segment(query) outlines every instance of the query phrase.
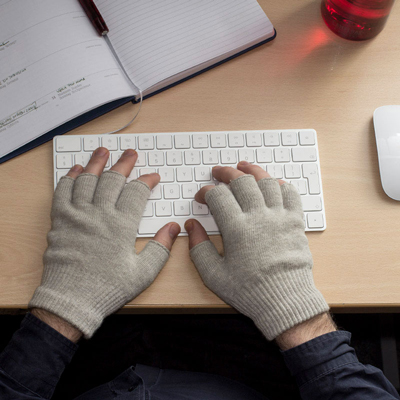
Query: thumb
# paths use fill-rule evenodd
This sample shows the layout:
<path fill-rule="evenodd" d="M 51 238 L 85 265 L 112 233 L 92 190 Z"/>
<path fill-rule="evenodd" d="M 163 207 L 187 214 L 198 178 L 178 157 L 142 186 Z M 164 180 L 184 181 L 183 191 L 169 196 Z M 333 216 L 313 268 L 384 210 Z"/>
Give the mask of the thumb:
<path fill-rule="evenodd" d="M 205 284 L 212 290 L 216 283 L 221 279 L 224 272 L 222 265 L 223 260 L 212 242 L 210 241 L 208 236 L 202 225 L 197 220 L 188 220 L 185 225 L 185 228 L 189 235 L 189 245 L 191 258 Z"/>
<path fill-rule="evenodd" d="M 179 224 L 173 222 L 165 225 L 157 232 L 153 240 L 161 244 L 165 247 L 170 251 L 171 251 L 173 245 L 181 229 L 179 225 Z"/>
<path fill-rule="evenodd" d="M 149 285 L 155 278 L 167 261 L 169 257 L 172 246 L 176 238 L 180 231 L 180 226 L 175 223 L 170 223 L 161 228 L 157 233 L 154 238 L 148 242 L 143 250 L 139 253 L 138 258 L 139 264 L 142 269 L 143 275 L 147 277 L 147 285 Z"/>
<path fill-rule="evenodd" d="M 196 220 L 194 219 L 189 219 L 191 220 L 187 220 L 185 224 L 185 228 L 189 236 L 189 251 L 197 245 L 205 241 L 206 241 L 210 240 L 205 230 L 201 224 Z"/>

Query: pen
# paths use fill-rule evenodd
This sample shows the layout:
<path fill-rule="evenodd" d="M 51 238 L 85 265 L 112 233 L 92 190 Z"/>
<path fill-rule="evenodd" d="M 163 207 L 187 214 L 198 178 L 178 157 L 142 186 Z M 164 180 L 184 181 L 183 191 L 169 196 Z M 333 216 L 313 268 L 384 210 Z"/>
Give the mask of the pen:
<path fill-rule="evenodd" d="M 108 34 L 109 30 L 104 20 L 95 4 L 93 0 L 78 0 L 98 33 L 103 36 Z"/>

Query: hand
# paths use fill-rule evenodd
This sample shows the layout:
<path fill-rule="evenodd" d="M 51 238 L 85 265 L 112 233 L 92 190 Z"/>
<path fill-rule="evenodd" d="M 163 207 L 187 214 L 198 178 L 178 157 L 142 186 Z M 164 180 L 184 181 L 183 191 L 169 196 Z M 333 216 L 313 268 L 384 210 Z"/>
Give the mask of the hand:
<path fill-rule="evenodd" d="M 102 173 L 109 156 L 108 150 L 100 147 L 93 154 L 85 170 L 80 166 L 74 166 L 65 177 L 61 178 L 55 190 L 51 215 L 52 228 L 48 235 L 48 247 L 44 255 L 44 270 L 41 284 L 36 290 L 28 307 L 44 309 L 60 317 L 82 332 L 87 338 L 91 337 L 106 316 L 112 313 L 137 296 L 152 283 L 168 259 L 170 249 L 180 231 L 179 224 L 173 223 L 164 226 L 146 246 L 140 254 L 136 254 L 135 247 L 137 228 L 143 213 L 151 189 L 158 184 L 160 178 L 158 174 L 144 175 L 125 186 L 126 178 L 130 173 L 137 159 L 137 153 L 133 150 L 125 151 L 118 162 L 108 171 Z"/>
<path fill-rule="evenodd" d="M 285 331 L 324 312 L 329 308 L 321 294 L 314 286 L 312 275 L 312 258 L 304 231 L 303 212 L 300 196 L 294 186 L 271 178 L 262 168 L 245 162 L 240 162 L 237 170 L 230 167 L 213 167 L 213 176 L 218 180 L 228 185 L 208 186 L 202 188 L 196 195 L 196 200 L 209 206 L 222 235 L 225 256 L 220 256 L 201 225 L 196 220 L 189 220 L 185 226 L 188 233 L 191 257 L 205 284 L 226 302 L 251 318 L 268 339 L 272 340 Z"/>

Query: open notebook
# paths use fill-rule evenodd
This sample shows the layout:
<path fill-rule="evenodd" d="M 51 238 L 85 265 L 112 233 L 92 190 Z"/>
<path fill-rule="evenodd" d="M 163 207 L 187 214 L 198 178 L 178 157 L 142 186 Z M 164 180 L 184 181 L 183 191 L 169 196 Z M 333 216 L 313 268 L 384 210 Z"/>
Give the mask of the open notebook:
<path fill-rule="evenodd" d="M 151 0 L 133 0 L 125 1 L 99 0 L 95 1 L 110 30 L 107 40 L 97 34 L 77 0 L 0 0 L 0 163 L 74 128 L 129 101 L 137 101 L 140 87 L 145 97 L 150 96 L 221 62 L 274 38 L 275 30 L 256 0 Z"/>

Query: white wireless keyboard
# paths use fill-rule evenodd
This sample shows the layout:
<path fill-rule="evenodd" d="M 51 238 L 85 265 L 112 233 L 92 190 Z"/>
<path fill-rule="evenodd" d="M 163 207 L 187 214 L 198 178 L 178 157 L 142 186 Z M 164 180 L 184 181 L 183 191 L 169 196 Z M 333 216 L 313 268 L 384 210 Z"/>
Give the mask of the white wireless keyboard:
<path fill-rule="evenodd" d="M 321 231 L 326 229 L 325 214 L 316 131 L 309 129 L 302 130 L 277 130 L 159 133 L 151 134 L 88 135 L 82 136 L 68 135 L 54 137 L 54 185 L 75 164 L 86 166 L 94 150 L 100 146 L 106 147 L 110 152 L 110 158 L 106 166 L 106 170 L 116 163 L 124 150 L 131 148 L 136 149 L 139 155 L 136 165 L 126 182 L 152 172 L 158 172 L 161 177 L 160 183 L 152 190 L 138 230 L 138 237 L 151 237 L 165 224 L 174 221 L 180 224 L 184 235 L 184 222 L 190 218 L 195 218 L 201 222 L 209 234 L 218 234 L 218 228 L 207 206 L 196 202 L 194 198 L 196 192 L 205 185 L 218 184 L 212 177 L 211 170 L 214 165 L 235 166 L 240 161 L 246 161 L 259 165 L 273 177 L 283 179 L 295 185 L 301 195 L 303 205 L 305 226 L 306 231 Z"/>

